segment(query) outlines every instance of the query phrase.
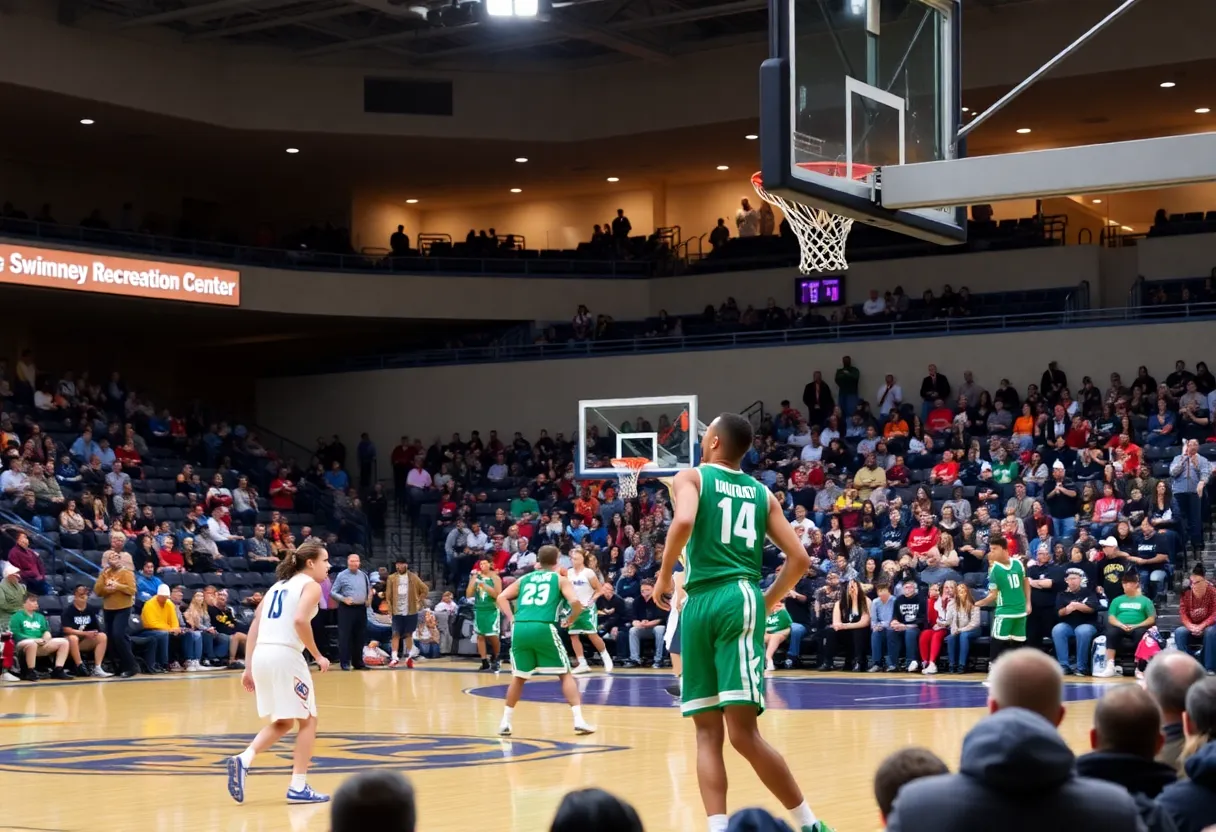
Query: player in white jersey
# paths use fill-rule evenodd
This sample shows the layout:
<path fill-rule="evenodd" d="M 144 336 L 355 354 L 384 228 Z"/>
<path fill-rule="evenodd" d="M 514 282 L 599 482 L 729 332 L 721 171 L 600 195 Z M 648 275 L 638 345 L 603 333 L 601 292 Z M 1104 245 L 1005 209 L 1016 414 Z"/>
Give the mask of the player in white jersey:
<path fill-rule="evenodd" d="M 256 754 L 269 749 L 298 723 L 291 782 L 286 794 L 288 804 L 329 802 L 329 796 L 315 791 L 305 782 L 317 731 L 317 711 L 311 674 L 302 654 L 305 647 L 315 659 L 322 674 L 328 670 L 329 662 L 317 648 L 311 626 L 321 598 L 321 584 L 330 570 L 328 552 L 319 540 L 309 539 L 293 552 L 289 552 L 275 570 L 278 581 L 267 592 L 258 607 L 246 642 L 247 664 L 240 681 L 246 690 L 256 694 L 259 716 L 271 720 L 241 754 L 227 760 L 229 794 L 239 803 L 243 802 L 246 776 Z"/>
<path fill-rule="evenodd" d="M 581 548 L 573 548 L 570 553 L 572 564 L 567 571 L 567 576 L 583 609 L 579 617 L 571 622 L 568 631 L 577 663 L 571 672 L 575 674 L 589 673 L 590 669 L 585 658 L 580 636 L 584 634 L 599 653 L 606 673 L 613 671 L 613 662 L 602 639 L 598 634 L 598 620 L 595 599 L 600 595 L 600 583 L 594 571 L 586 567 L 585 554 Z"/>

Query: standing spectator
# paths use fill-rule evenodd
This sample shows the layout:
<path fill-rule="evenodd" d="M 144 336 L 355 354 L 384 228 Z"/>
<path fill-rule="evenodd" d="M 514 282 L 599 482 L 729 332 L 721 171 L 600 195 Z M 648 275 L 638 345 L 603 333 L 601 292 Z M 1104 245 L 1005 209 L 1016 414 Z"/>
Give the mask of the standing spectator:
<path fill-rule="evenodd" d="M 337 604 L 340 664 L 343 670 L 364 669 L 363 658 L 364 636 L 367 621 L 366 608 L 371 605 L 371 586 L 367 575 L 360 570 L 360 556 L 352 553 L 347 560 L 347 569 L 339 573 L 333 580 L 329 595 Z"/>
<path fill-rule="evenodd" d="M 1199 832 L 1216 823 L 1216 743 L 1211 741 L 1216 735 L 1216 679 L 1205 679 L 1192 686 L 1187 694 L 1183 724 L 1186 736 L 1186 744 L 1183 752 L 1185 779 L 1167 786 L 1158 798 L 1159 805 L 1166 810 L 1179 832 Z"/>
<path fill-rule="evenodd" d="M 37 682 L 39 678 L 35 669 L 37 657 L 54 656 L 54 668 L 51 675 L 53 679 L 70 679 L 65 667 L 69 652 L 69 641 L 65 638 L 53 638 L 46 617 L 39 612 L 38 596 L 30 592 L 24 599 L 22 609 L 13 614 L 9 623 L 17 652 L 23 656 L 25 669 L 21 675 L 23 681 Z"/>
<path fill-rule="evenodd" d="M 883 418 L 888 417 L 892 410 L 898 411 L 899 407 L 902 403 L 902 389 L 893 375 L 887 373 L 883 384 L 877 389 L 875 401 L 879 413 Z"/>
<path fill-rule="evenodd" d="M 1078 758 L 1076 762 L 1078 775 L 1115 784 L 1125 789 L 1133 798 L 1148 832 L 1175 832 L 1175 826 L 1163 808 L 1154 801 L 1164 788 L 1178 779 L 1170 766 L 1153 760 L 1162 744 L 1161 715 L 1151 696 L 1138 686 L 1123 686 L 1107 690 L 1096 705 L 1090 739 L 1094 751 Z"/>
<path fill-rule="evenodd" d="M 709 239 L 709 243 L 714 251 L 718 251 L 729 241 L 730 237 L 729 229 L 725 226 L 725 222 L 724 218 L 718 218 L 715 228 L 710 232 Z"/>
<path fill-rule="evenodd" d="M 392 629 L 390 666 L 396 666 L 399 661 L 399 650 L 403 638 L 407 667 L 413 667 L 413 658 L 417 653 L 414 643 L 414 634 L 418 627 L 419 612 L 422 610 L 430 589 L 416 573 L 409 570 L 408 564 L 403 557 L 398 557 L 395 564 L 396 571 L 386 579 L 385 598 L 390 615 Z"/>
<path fill-rule="evenodd" d="M 281 467 L 276 474 L 269 487 L 270 503 L 272 508 L 281 511 L 294 511 L 294 499 L 298 489 L 289 477 L 290 473 L 289 468 Z"/>
<path fill-rule="evenodd" d="M 349 481 L 349 477 L 338 460 L 334 459 L 331 463 L 330 470 L 326 471 L 324 475 L 324 481 L 327 487 L 337 492 L 345 493 L 350 486 Z"/>
<path fill-rule="evenodd" d="M 398 257 L 407 256 L 409 253 L 409 237 L 404 232 L 404 225 L 399 224 L 396 231 L 390 237 L 390 248 L 393 256 Z"/>
<path fill-rule="evenodd" d="M 424 462 L 422 458 L 415 458 L 413 467 L 408 473 L 406 479 L 406 490 L 414 500 L 420 497 L 422 492 L 432 487 L 432 478 L 429 472 L 425 470 L 423 466 Z"/>
<path fill-rule="evenodd" d="M 922 401 L 921 415 L 922 421 L 926 421 L 937 400 L 947 401 L 950 397 L 951 387 L 947 377 L 938 373 L 936 364 L 929 364 L 928 369 L 928 375 L 921 381 L 920 394 Z"/>
<path fill-rule="evenodd" d="M 760 236 L 772 236 L 776 228 L 775 216 L 771 205 L 766 201 L 761 204 L 759 211 L 760 225 Z"/>
<path fill-rule="evenodd" d="M 394 492 L 399 504 L 404 500 L 407 474 L 418 452 L 418 448 L 411 444 L 408 437 L 402 436 L 398 445 L 393 448 L 390 457 L 390 462 L 393 472 L 393 480 Z"/>
<path fill-rule="evenodd" d="M 1049 404 L 1054 405 L 1059 401 L 1061 392 L 1068 387 L 1067 376 L 1058 366 L 1058 362 L 1051 361 L 1041 377 L 1040 386 L 1040 393 Z"/>
<path fill-rule="evenodd" d="M 816 369 L 813 373 L 813 380 L 805 386 L 802 399 L 808 410 L 808 423 L 817 426 L 823 425 L 834 410 L 835 403 L 829 386 L 823 381 L 821 372 Z"/>
<path fill-rule="evenodd" d="M 1058 621 L 1051 630 L 1057 660 L 1064 674 L 1087 675 L 1090 663 L 1090 647 L 1097 634 L 1098 613 L 1100 604 L 1095 587 L 1085 585 L 1086 576 L 1082 569 L 1073 567 L 1067 570 L 1065 578 L 1065 590 L 1056 594 L 1055 605 Z M 1069 662 L 1069 640 L 1076 640 L 1075 661 Z"/>
<path fill-rule="evenodd" d="M 1183 545 L 1189 542 L 1196 553 L 1201 552 L 1203 548 L 1202 518 L 1203 492 L 1212 475 L 1212 463 L 1198 453 L 1199 441 L 1190 438 L 1186 443 L 1181 453 L 1170 463 L 1169 472 L 1172 479 L 1171 488 L 1180 508 L 1182 524 L 1180 535 Z"/>
<path fill-rule="evenodd" d="M 106 566 L 100 573 L 94 587 L 94 592 L 103 599 L 103 619 L 108 642 L 114 647 L 119 659 L 122 678 L 129 678 L 135 675 L 136 667 L 128 630 L 128 626 L 136 592 L 136 585 L 133 571 L 124 567 L 119 551 L 110 550 L 106 554 Z"/>
<path fill-rule="evenodd" d="M 1186 698 L 1190 688 L 1205 677 L 1204 668 L 1188 653 L 1181 651 L 1163 651 L 1149 661 L 1145 674 L 1145 688 L 1157 703 L 1162 715 L 1162 732 L 1165 742 L 1155 758 L 1173 767 L 1178 775 L 1182 774 L 1181 756 L 1185 740 L 1183 721 L 1183 715 L 1186 709 Z"/>
<path fill-rule="evenodd" d="M 1058 539 L 1064 538 L 1075 539 L 1076 533 L 1077 496 L 1078 492 L 1076 484 L 1066 477 L 1066 469 L 1064 463 L 1058 459 L 1053 463 L 1051 478 L 1044 485 L 1044 502 L 1052 521 L 1054 537 Z"/>
<path fill-rule="evenodd" d="M 1007 652 L 993 669 L 988 705 L 991 715 L 980 721 L 964 738 L 959 773 L 927 778 L 908 783 L 900 790 L 887 825 L 888 832 L 906 832 L 930 828 L 935 832 L 1011 832 L 1032 829 L 1101 829 L 1105 832 L 1143 832 L 1132 797 L 1122 788 L 1077 775 L 1074 755 L 1056 729 L 1064 717 L 1062 680 L 1056 663 L 1040 651 L 1025 649 Z"/>
<path fill-rule="evenodd" d="M 1173 636 L 1176 649 L 1189 653 L 1190 646 L 1195 643 L 1202 643 L 1201 660 L 1206 671 L 1216 673 L 1216 627 L 1211 626 L 1216 622 L 1216 594 L 1206 580 L 1205 567 L 1200 562 L 1192 569 L 1190 587 L 1183 592 L 1179 610 L 1180 626 L 1175 629 Z"/>
<path fill-rule="evenodd" d="M 760 217 L 757 211 L 751 207 L 748 199 L 743 197 L 739 208 L 736 213 L 736 226 L 739 238 L 756 237 L 760 232 Z"/>
<path fill-rule="evenodd" d="M 356 451 L 359 468 L 360 489 L 365 491 L 371 487 L 374 477 L 377 453 L 375 445 L 371 440 L 368 433 L 364 432 L 360 437 L 360 441 L 357 446 Z"/>
<path fill-rule="evenodd" d="M 1045 640 L 1049 642 L 1055 625 L 1060 619 L 1056 603 L 1058 594 L 1064 587 L 1064 568 L 1052 562 L 1052 552 L 1048 546 L 1040 546 L 1033 561 L 1026 566 L 1026 580 L 1031 588 L 1030 605 L 1026 622 L 1027 646 L 1044 650 Z"/>
<path fill-rule="evenodd" d="M 859 369 L 852 365 L 851 357 L 846 355 L 842 360 L 842 366 L 835 372 L 835 381 L 838 388 L 838 399 L 840 407 L 845 419 L 851 417 L 859 404 L 859 395 L 858 397 L 860 373 Z"/>
<path fill-rule="evenodd" d="M 630 220 L 626 217 L 623 208 L 617 208 L 616 216 L 611 222 L 611 229 L 613 240 L 618 252 L 624 252 L 630 234 L 632 230 L 632 226 Z"/>

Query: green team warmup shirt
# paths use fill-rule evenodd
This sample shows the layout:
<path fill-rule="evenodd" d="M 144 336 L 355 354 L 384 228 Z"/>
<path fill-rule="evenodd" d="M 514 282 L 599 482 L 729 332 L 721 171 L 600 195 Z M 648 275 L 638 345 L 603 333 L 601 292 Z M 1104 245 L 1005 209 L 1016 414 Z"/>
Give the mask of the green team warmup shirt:
<path fill-rule="evenodd" d="M 766 537 L 770 491 L 744 472 L 713 463 L 699 465 L 700 491 L 697 514 L 686 549 L 685 586 L 689 597 L 681 613 L 680 630 L 683 661 L 682 690 L 682 712 L 685 716 L 733 705 L 749 705 L 759 712 L 764 709 L 763 643 L 766 612 L 759 586 L 763 548 Z"/>
<path fill-rule="evenodd" d="M 16 642 L 32 639 L 37 640 L 50 630 L 47 620 L 39 611 L 29 615 L 22 609 L 12 615 L 10 622 L 10 628 Z"/>
<path fill-rule="evenodd" d="M 1027 608 L 1025 592 L 1026 578 L 1025 569 L 1019 560 L 1013 558 L 1008 566 L 993 561 L 989 576 L 989 589 L 997 591 L 997 601 L 994 614 L 991 634 L 993 638 L 1002 640 L 1025 641 Z"/>
<path fill-rule="evenodd" d="M 556 626 L 560 607 L 566 602 L 561 591 L 559 576 L 555 571 L 537 570 L 523 576 L 518 582 L 519 592 L 516 601 L 515 625 L 511 645 L 511 658 L 513 675 L 527 679 L 534 674 L 563 675 L 570 672 L 569 660 Z"/>
<path fill-rule="evenodd" d="M 783 608 L 781 608 L 768 615 L 766 619 L 766 634 L 771 634 L 791 629 L 792 625 L 792 620 L 787 610 Z"/>
<path fill-rule="evenodd" d="M 1109 604 L 1109 614 L 1122 624 L 1134 627 L 1140 626 L 1151 617 L 1155 615 L 1155 608 L 1151 601 L 1143 595 L 1131 596 L 1123 595 L 1111 600 Z"/>

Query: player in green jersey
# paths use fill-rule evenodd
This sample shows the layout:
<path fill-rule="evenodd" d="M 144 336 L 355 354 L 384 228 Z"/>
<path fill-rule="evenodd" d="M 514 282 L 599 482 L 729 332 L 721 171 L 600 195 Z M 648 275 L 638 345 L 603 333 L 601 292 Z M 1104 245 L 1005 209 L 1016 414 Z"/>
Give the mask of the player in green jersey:
<path fill-rule="evenodd" d="M 766 618 L 764 639 L 765 643 L 766 671 L 775 671 L 774 655 L 781 644 L 787 640 L 792 629 L 792 620 L 782 601 Z"/>
<path fill-rule="evenodd" d="M 702 441 L 700 466 L 677 473 L 673 491 L 674 514 L 653 595 L 661 600 L 671 593 L 673 568 L 681 552 L 685 552 L 685 587 L 687 595 L 680 622 L 683 661 L 682 713 L 695 721 L 698 780 L 710 832 L 724 832 L 727 826 L 727 785 L 723 746 L 728 732 L 732 746 L 746 758 L 763 782 L 793 816 L 799 832 L 829 832 L 827 826 L 815 818 L 783 757 L 760 736 L 757 719 L 764 708 L 764 620 L 806 572 L 810 558 L 771 492 L 739 468 L 743 457 L 753 443 L 752 423 L 741 415 L 724 413 L 711 423 Z M 785 553 L 786 565 L 765 594 L 760 589 L 762 554 L 766 535 Z"/>
<path fill-rule="evenodd" d="M 479 655 L 481 659 L 481 670 L 491 670 L 497 673 L 500 669 L 500 615 L 496 600 L 502 591 L 502 582 L 498 574 L 494 572 L 491 559 L 483 556 L 478 562 L 478 571 L 471 573 L 465 596 L 474 599 L 474 631 Z M 487 656 L 487 644 L 490 650 Z"/>
<path fill-rule="evenodd" d="M 990 637 L 989 674 L 1001 652 L 1026 641 L 1026 620 L 1030 605 L 1030 588 L 1023 563 L 1010 557 L 1004 538 L 997 535 L 990 538 L 988 556 L 990 563 L 988 595 L 975 603 L 981 607 L 995 604 Z"/>
<path fill-rule="evenodd" d="M 564 647 L 557 629 L 560 608 L 564 606 L 570 610 L 561 625 L 565 629 L 578 618 L 583 608 L 570 581 L 556 572 L 560 551 L 555 547 L 547 544 L 538 550 L 536 568 L 502 591 L 497 598 L 497 607 L 510 625 L 514 621 L 510 650 L 513 677 L 506 693 L 506 705 L 498 733 L 504 736 L 511 735 L 513 711 L 520 699 L 525 682 L 535 674 L 558 675 L 564 696 L 572 709 L 575 733 L 590 734 L 595 730 L 582 716 L 580 695 Z M 511 604 L 514 600 L 517 604 L 513 611 Z"/>

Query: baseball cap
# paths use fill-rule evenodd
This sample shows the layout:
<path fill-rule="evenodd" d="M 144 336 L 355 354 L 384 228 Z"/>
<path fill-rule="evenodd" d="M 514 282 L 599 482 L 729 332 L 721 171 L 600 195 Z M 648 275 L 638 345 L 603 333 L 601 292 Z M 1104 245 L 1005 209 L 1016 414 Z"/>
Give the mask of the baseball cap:
<path fill-rule="evenodd" d="M 1104 547 L 1116 547 L 1119 545 L 1117 540 L 1113 536 L 1109 536 L 1100 541 L 1100 545 Z"/>
<path fill-rule="evenodd" d="M 1066 467 L 1061 460 L 1057 459 L 1053 464 L 1052 468 L 1062 470 Z"/>
<path fill-rule="evenodd" d="M 9 562 L 5 562 L 3 566 L 2 577 L 6 578 L 13 574 L 17 574 L 20 570 Z"/>
<path fill-rule="evenodd" d="M 170 594 L 170 589 L 167 585 L 162 583 L 158 588 L 156 595 L 161 596 L 168 597 Z"/>

